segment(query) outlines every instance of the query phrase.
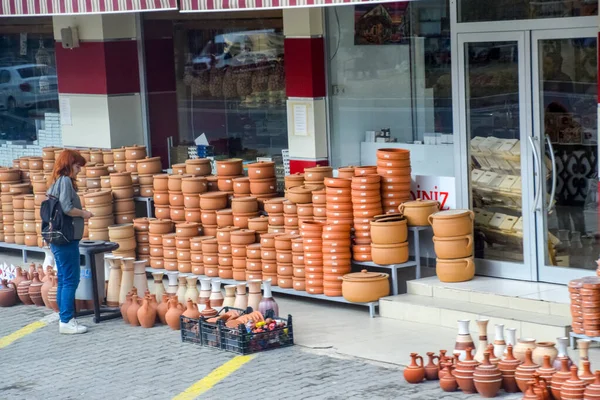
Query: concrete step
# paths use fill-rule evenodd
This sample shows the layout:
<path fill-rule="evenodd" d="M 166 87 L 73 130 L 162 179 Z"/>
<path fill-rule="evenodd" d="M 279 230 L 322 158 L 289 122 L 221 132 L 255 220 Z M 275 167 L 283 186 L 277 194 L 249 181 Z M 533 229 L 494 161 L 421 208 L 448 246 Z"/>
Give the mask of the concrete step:
<path fill-rule="evenodd" d="M 435 277 L 431 277 L 407 282 L 407 293 L 440 299 L 458 300 L 477 304 L 494 306 L 509 309 L 563 317 L 570 317 L 569 298 L 567 286 L 535 282 L 529 282 L 487 277 L 475 277 L 472 281 L 451 284 L 441 282 Z"/>
<path fill-rule="evenodd" d="M 489 319 L 488 330 L 488 337 L 493 338 L 495 324 L 504 324 L 506 328 L 517 328 L 517 337 L 530 337 L 540 341 L 555 341 L 556 337 L 568 336 L 570 329 L 570 317 L 561 316 L 525 311 L 494 305 L 476 303 L 468 301 L 409 294 L 380 298 L 380 317 L 414 322 L 456 329 L 458 320 L 467 319 L 472 321 L 470 327 L 472 334 L 477 334 L 477 326 L 474 320 L 481 319 Z"/>

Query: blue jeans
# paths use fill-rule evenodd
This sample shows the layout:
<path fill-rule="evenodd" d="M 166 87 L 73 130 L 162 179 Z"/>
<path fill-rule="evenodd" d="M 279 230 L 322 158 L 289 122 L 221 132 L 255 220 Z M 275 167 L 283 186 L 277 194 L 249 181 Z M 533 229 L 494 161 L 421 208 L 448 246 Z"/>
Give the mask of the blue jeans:
<path fill-rule="evenodd" d="M 54 255 L 56 261 L 58 282 L 56 296 L 59 309 L 60 321 L 66 323 L 74 318 L 75 293 L 80 280 L 80 262 L 79 241 L 73 241 L 64 245 L 50 245 L 51 250 Z"/>

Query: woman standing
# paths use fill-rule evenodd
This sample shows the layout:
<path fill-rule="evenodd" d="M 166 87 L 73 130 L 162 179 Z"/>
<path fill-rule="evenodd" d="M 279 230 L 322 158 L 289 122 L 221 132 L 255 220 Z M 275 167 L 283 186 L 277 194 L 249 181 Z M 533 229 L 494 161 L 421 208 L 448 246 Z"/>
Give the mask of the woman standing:
<path fill-rule="evenodd" d="M 77 193 L 76 176 L 87 162 L 76 150 L 64 149 L 60 154 L 55 163 L 51 178 L 51 186 L 47 193 L 57 198 L 64 213 L 73 218 L 74 238 L 70 243 L 62 245 L 51 244 L 50 248 L 55 258 L 57 268 L 58 284 L 56 296 L 60 314 L 59 330 L 60 334 L 78 334 L 87 332 L 87 327 L 78 324 L 74 317 L 75 293 L 80 280 L 80 261 L 79 242 L 83 236 L 84 220 L 94 216 L 91 212 L 82 209 L 81 202 Z"/>

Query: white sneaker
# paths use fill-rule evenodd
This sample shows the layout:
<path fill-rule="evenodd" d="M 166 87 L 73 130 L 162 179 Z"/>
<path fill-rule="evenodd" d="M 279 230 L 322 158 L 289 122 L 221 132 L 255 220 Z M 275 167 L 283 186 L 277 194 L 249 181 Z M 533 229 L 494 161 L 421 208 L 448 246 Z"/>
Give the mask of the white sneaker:
<path fill-rule="evenodd" d="M 59 332 L 62 334 L 82 334 L 87 332 L 87 327 L 78 324 L 78 322 L 73 318 L 67 323 L 59 322 Z"/>

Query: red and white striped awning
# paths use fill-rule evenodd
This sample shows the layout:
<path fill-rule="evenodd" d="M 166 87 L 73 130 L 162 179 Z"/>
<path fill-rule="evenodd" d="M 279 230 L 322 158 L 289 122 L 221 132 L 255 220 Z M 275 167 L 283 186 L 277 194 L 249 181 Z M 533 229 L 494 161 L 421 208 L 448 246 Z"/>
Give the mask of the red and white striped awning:
<path fill-rule="evenodd" d="M 249 10 L 276 9 L 300 7 L 316 7 L 355 4 L 382 3 L 387 2 L 410 1 L 412 0 L 180 0 L 181 12 L 217 11 L 230 10 Z"/>
<path fill-rule="evenodd" d="M 0 0 L 0 16 L 33 16 L 56 15 L 95 14 L 111 13 L 134 12 L 177 9 L 177 0 Z"/>

